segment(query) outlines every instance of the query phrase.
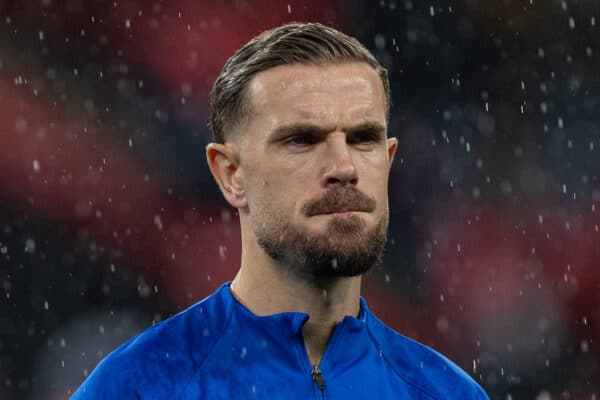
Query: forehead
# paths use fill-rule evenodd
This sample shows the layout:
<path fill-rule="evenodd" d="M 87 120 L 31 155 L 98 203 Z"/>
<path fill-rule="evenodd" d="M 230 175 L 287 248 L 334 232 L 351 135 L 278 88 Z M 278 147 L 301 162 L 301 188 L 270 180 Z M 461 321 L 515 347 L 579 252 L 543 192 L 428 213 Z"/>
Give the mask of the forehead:
<path fill-rule="evenodd" d="M 314 65 L 303 65 L 297 64 L 280 66 L 263 71 L 254 76 L 248 84 L 247 99 L 252 110 L 250 120 L 268 120 L 272 123 L 285 122 L 299 119 L 320 121 L 330 123 L 353 120 L 375 119 L 385 123 L 385 95 L 382 82 L 376 71 L 370 66 L 364 63 L 342 63 L 338 64 Z"/>

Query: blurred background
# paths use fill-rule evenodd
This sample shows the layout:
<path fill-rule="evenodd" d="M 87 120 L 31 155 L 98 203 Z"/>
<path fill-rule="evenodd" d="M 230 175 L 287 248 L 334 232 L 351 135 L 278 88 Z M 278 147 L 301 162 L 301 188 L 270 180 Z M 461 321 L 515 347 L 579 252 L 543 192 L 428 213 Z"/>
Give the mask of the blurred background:
<path fill-rule="evenodd" d="M 600 3 L 596 0 L 345 1 L 341 0 L 266 1 L 224 0 L 123 1 L 44 0 L 15 2 L 0 0 L 0 399 L 63 399 L 69 396 L 102 357 L 132 335 L 198 301 L 235 275 L 241 253 L 237 213 L 225 204 L 206 167 L 204 148 L 211 138 L 208 128 L 208 92 L 226 58 L 261 30 L 292 20 L 324 22 L 362 40 L 389 70 L 394 97 L 389 132 L 401 142 L 390 179 L 390 231 L 386 261 L 365 276 L 364 295 L 375 312 L 397 330 L 446 354 L 483 386 L 492 399 L 600 399 Z"/>

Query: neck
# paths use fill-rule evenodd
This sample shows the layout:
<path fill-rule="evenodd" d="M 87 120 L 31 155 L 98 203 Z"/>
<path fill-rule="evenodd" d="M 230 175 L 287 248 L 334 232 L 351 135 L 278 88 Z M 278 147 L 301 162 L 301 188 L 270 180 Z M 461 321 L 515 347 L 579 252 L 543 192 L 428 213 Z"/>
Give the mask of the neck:
<path fill-rule="evenodd" d="M 324 352 L 335 325 L 347 315 L 358 316 L 360 305 L 359 301 L 361 280 L 360 276 L 335 278 L 318 280 L 304 279 L 290 272 L 285 265 L 278 265 L 257 245 L 242 247 L 242 265 L 231 285 L 231 290 L 235 297 L 256 315 L 269 315 L 282 312 L 301 312 L 309 314 L 309 320 L 302 326 L 306 349 L 312 365 L 318 364 Z"/>

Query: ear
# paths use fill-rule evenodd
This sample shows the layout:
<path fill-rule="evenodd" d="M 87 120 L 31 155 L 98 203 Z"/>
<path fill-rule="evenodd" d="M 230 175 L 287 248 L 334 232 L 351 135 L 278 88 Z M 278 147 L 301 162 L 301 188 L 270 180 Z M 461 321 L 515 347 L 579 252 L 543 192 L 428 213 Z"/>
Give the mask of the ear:
<path fill-rule="evenodd" d="M 390 168 L 392 164 L 394 159 L 395 153 L 397 149 L 398 142 L 397 138 L 393 137 L 387 139 L 387 145 L 388 157 Z"/>
<path fill-rule="evenodd" d="M 239 209 L 247 206 L 247 202 L 244 189 L 243 173 L 239 168 L 239 161 L 238 152 L 234 146 L 230 144 L 210 143 L 206 148 L 206 155 L 209 168 L 215 180 L 228 203 L 232 206 Z"/>

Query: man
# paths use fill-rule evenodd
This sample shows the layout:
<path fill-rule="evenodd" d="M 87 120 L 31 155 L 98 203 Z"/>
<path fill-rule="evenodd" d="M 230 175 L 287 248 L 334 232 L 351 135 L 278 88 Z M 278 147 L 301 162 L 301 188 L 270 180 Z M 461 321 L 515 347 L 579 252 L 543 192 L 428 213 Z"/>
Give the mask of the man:
<path fill-rule="evenodd" d="M 387 72 L 358 41 L 324 25 L 292 23 L 267 31 L 254 38 L 227 61 L 211 92 L 213 143 L 206 147 L 208 165 L 227 202 L 239 211 L 242 240 L 241 266 L 234 280 L 204 300 L 125 343 L 103 360 L 72 398 L 193 399 L 312 399 L 488 399 L 480 387 L 466 374 L 440 354 L 391 330 L 375 317 L 360 296 L 361 275 L 381 260 L 388 224 L 387 184 L 389 171 L 397 146 L 396 138 L 386 138 L 390 99 Z"/>

